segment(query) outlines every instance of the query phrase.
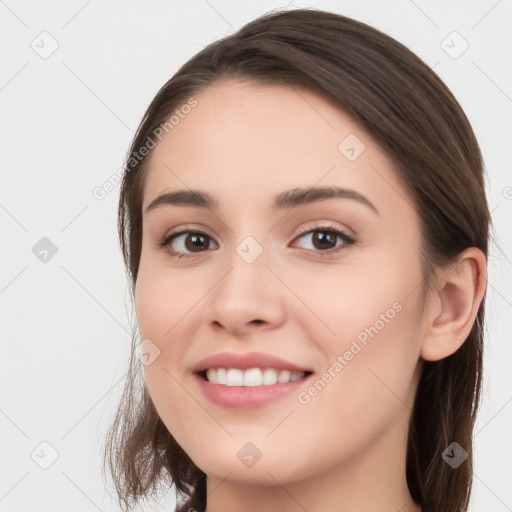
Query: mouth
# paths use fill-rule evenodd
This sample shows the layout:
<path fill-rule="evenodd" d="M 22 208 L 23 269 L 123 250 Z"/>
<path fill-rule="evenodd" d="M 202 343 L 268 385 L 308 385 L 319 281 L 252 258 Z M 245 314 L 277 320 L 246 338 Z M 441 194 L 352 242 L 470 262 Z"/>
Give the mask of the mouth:
<path fill-rule="evenodd" d="M 231 409 L 250 409 L 264 406 L 279 400 L 292 397 L 294 393 L 298 393 L 305 383 L 313 374 L 312 368 L 308 368 L 271 354 L 259 352 L 247 352 L 243 353 L 229 352 L 224 352 L 212 355 L 198 362 L 190 371 L 194 378 L 195 384 L 207 400 L 221 407 Z"/>
<path fill-rule="evenodd" d="M 211 368 L 198 372 L 197 375 L 203 380 L 212 384 L 233 387 L 251 387 L 272 386 L 278 384 L 284 384 L 297 381 L 304 380 L 314 373 L 310 371 L 291 371 L 286 369 L 272 368 L 262 368 L 256 367 L 247 369 L 233 368 L 221 368 Z"/>
<path fill-rule="evenodd" d="M 312 378 L 313 372 L 300 372 L 293 380 L 289 379 L 285 381 L 286 374 L 281 378 L 282 382 L 272 383 L 277 372 L 272 368 L 273 374 L 257 369 L 262 375 L 261 385 L 252 374 L 258 372 L 251 372 L 252 368 L 244 372 L 240 369 L 231 368 L 226 371 L 226 384 L 213 383 L 212 372 L 208 370 L 198 372 L 193 374 L 194 380 L 198 389 L 208 401 L 225 409 L 238 410 L 247 410 L 264 407 L 278 401 L 287 399 L 297 400 L 300 390 L 307 385 L 307 381 Z M 249 379 L 246 383 L 239 377 L 243 374 L 243 379 Z M 267 380 L 263 384 L 263 373 Z M 208 381 L 208 373 L 212 379 L 212 381 Z"/>

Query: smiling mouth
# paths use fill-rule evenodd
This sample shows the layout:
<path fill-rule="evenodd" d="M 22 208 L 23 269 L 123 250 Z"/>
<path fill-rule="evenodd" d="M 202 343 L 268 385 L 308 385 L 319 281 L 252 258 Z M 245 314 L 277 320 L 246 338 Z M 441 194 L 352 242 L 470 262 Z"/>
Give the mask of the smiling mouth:
<path fill-rule="evenodd" d="M 300 380 L 305 379 L 310 376 L 313 372 L 309 371 L 301 372 L 294 372 L 287 370 L 271 368 L 260 368 L 256 367 L 244 370 L 236 368 L 211 368 L 197 373 L 203 380 L 213 384 L 234 387 L 254 387 L 269 386 L 277 384 L 283 384 Z"/>

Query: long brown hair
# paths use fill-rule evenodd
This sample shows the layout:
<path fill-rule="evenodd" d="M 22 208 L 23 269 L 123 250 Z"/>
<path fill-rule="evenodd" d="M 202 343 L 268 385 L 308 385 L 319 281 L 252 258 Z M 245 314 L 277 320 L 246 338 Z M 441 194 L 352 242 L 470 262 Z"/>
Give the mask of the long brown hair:
<path fill-rule="evenodd" d="M 461 107 L 441 79 L 417 56 L 396 40 L 370 26 L 341 15 L 311 8 L 270 12 L 247 24 L 235 33 L 210 44 L 186 62 L 159 91 L 144 115 L 128 153 L 119 198 L 118 225 L 121 247 L 133 298 L 142 245 L 142 195 L 148 158 L 134 158 L 140 149 L 154 139 L 163 126 L 170 130 L 169 116 L 210 85 L 221 80 L 248 80 L 258 83 L 306 88 L 334 101 L 366 129 L 390 156 L 416 207 L 422 227 L 422 251 L 425 291 L 429 288 L 432 269 L 453 261 L 467 247 L 478 247 L 487 257 L 490 220 L 484 184 L 482 155 L 470 124 Z M 472 434 L 480 398 L 482 375 L 484 304 L 483 299 L 470 334 L 455 354 L 438 361 L 424 361 L 408 431 L 406 476 L 410 494 L 425 512 L 466 512 L 472 487 L 473 457 Z M 186 500 L 178 510 L 204 510 L 206 506 L 206 477 L 172 437 L 159 417 L 143 381 L 140 361 L 135 355 L 138 348 L 134 329 L 129 370 L 123 394 L 104 446 L 104 467 L 108 465 L 122 509 L 130 510 L 133 503 L 152 495 L 161 484 L 175 486 L 178 496 Z M 468 454 L 467 460 L 454 470 L 440 455 L 453 442 L 457 442 Z"/>

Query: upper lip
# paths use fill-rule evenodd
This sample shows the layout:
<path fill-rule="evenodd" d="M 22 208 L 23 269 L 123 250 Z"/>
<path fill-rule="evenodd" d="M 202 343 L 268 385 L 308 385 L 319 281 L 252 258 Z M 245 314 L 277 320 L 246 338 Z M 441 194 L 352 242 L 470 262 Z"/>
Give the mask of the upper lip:
<path fill-rule="evenodd" d="M 311 372 L 310 368 L 305 368 L 273 355 L 259 352 L 237 353 L 231 353 L 225 352 L 223 353 L 218 353 L 201 360 L 192 368 L 192 372 L 199 373 L 211 368 L 235 368 L 243 370 L 254 368 L 273 368 L 283 370 L 288 370 L 294 372 Z"/>

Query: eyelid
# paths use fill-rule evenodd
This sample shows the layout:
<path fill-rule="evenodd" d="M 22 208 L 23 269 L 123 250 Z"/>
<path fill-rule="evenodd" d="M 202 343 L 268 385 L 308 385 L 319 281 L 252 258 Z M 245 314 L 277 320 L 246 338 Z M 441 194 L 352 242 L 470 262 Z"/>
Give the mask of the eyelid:
<path fill-rule="evenodd" d="M 191 233 L 201 234 L 206 236 L 216 243 L 214 237 L 207 232 L 207 228 L 203 227 L 198 228 L 192 225 L 186 224 L 179 227 L 180 228 L 173 229 L 165 233 L 157 242 L 157 247 L 163 247 L 169 244 L 172 238 L 180 236 L 184 234 Z"/>
<path fill-rule="evenodd" d="M 165 233 L 160 239 L 165 239 L 170 237 L 174 235 L 182 234 L 185 232 L 202 233 L 208 236 L 213 239 L 214 237 L 208 233 L 208 228 L 199 224 L 191 225 L 193 224 L 183 224 L 178 227 L 170 230 Z"/>
<path fill-rule="evenodd" d="M 304 228 L 301 228 L 295 238 L 296 238 L 312 231 L 320 230 L 327 231 L 332 230 L 339 231 L 351 239 L 356 240 L 357 236 L 352 230 L 346 227 L 340 225 L 330 220 L 325 220 L 319 219 L 308 222 Z"/>

